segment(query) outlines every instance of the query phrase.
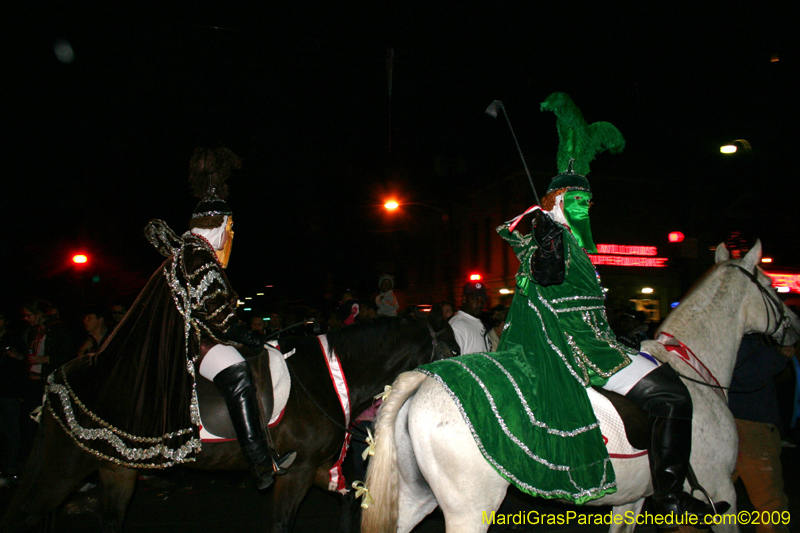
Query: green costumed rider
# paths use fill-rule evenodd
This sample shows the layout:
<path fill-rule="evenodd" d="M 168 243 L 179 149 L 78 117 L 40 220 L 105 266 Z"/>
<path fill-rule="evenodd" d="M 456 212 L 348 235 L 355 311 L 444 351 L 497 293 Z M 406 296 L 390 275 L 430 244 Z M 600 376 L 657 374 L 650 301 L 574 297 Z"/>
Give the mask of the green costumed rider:
<path fill-rule="evenodd" d="M 509 481 L 527 493 L 582 503 L 616 490 L 615 475 L 586 390 L 592 384 L 628 397 L 647 412 L 651 444 L 649 455 L 656 513 L 714 515 L 715 508 L 683 491 L 691 453 L 692 405 L 690 394 L 673 368 L 619 343 L 607 322 L 603 288 L 588 253 L 596 252 L 588 219 L 592 195 L 587 178 L 588 164 L 601 150 L 620 151 L 625 141 L 614 126 L 605 122 L 587 125 L 567 94 L 555 92 L 541 106 L 556 113 L 559 124 L 559 173 L 552 181 L 542 202 L 496 230 L 510 244 L 521 263 L 515 279 L 517 286 L 497 353 L 462 356 L 431 370 L 422 367 L 458 399 L 467 422 L 486 459 Z M 524 414 L 497 408 L 493 398 L 517 397 Z M 516 228 L 528 213 L 534 216 L 533 233 L 524 235 Z M 481 392 L 469 387 L 473 379 L 486 391 L 494 389 L 489 405 L 482 405 Z M 725 512 L 730 505 L 718 501 L 715 512 Z"/>
<path fill-rule="evenodd" d="M 643 409 L 648 416 L 648 429 L 651 445 L 648 451 L 654 493 L 653 498 L 656 514 L 692 514 L 702 516 L 726 511 L 729 506 L 728 502 L 718 502 L 713 506 L 690 495 L 683 489 L 689 466 L 692 435 L 692 402 L 688 390 L 671 366 L 660 364 L 648 355 L 630 350 L 617 341 L 606 319 L 603 288 L 587 253 L 597 253 L 588 219 L 592 195 L 587 178 L 573 170 L 574 160 L 585 174 L 589 171 L 588 162 L 604 148 L 619 152 L 624 146 L 624 140 L 615 127 L 607 123 L 595 123 L 584 129 L 584 119 L 567 94 L 555 93 L 542 103 L 542 110 L 553 110 L 557 115 L 560 140 L 559 167 L 564 170 L 553 179 L 539 209 L 528 210 L 535 213 L 533 235 L 523 236 L 514 229 L 520 218 L 497 229 L 513 248 L 521 263 L 517 276 L 517 292 L 508 317 L 507 330 L 501 341 L 500 351 L 518 343 L 534 358 L 551 357 L 561 361 L 575 380 L 584 386 L 595 385 L 628 397 Z"/>

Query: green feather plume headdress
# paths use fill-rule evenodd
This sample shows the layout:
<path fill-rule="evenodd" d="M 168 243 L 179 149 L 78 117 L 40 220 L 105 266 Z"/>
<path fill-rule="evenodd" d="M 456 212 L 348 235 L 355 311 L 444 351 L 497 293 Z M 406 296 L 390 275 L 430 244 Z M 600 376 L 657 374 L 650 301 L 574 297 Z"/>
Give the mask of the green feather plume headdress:
<path fill-rule="evenodd" d="M 606 150 L 612 153 L 619 153 L 624 149 L 625 141 L 619 130 L 609 122 L 596 122 L 588 125 L 580 110 L 566 93 L 557 92 L 550 95 L 540 106 L 541 111 L 552 111 L 556 114 L 559 139 L 557 162 L 559 174 L 552 180 L 547 192 L 562 189 L 591 191 L 588 181 L 585 176 L 590 172 L 589 163 L 595 159 L 596 155 Z"/>

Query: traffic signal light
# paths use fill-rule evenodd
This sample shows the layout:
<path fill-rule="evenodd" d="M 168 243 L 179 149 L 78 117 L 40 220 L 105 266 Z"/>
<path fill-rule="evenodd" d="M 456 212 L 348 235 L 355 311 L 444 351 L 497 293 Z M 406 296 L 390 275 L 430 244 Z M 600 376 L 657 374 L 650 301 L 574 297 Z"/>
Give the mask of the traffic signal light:
<path fill-rule="evenodd" d="M 678 231 L 673 231 L 675 232 L 670 232 L 668 235 L 668 241 L 672 243 L 676 243 L 683 242 L 685 237 L 683 233 Z"/>

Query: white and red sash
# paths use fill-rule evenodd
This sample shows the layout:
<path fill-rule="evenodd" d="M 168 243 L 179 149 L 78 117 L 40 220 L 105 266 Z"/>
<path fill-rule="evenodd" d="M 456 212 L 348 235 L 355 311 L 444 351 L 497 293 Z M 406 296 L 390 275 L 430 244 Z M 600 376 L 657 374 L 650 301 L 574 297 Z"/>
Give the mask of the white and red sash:
<path fill-rule="evenodd" d="M 660 344 L 668 351 L 676 354 L 682 360 L 690 366 L 707 384 L 711 385 L 714 391 L 727 403 L 725 395 L 718 381 L 712 373 L 697 357 L 688 347 L 672 335 L 665 332 L 661 332 L 656 340 Z"/>
<path fill-rule="evenodd" d="M 318 338 L 329 372 L 330 376 L 341 405 L 345 419 L 345 427 L 350 427 L 351 409 L 349 391 L 344 373 L 339 358 L 329 347 L 326 335 L 319 335 Z M 329 472 L 329 482 L 328 489 L 332 491 L 337 491 L 344 494 L 347 490 L 344 477 L 342 471 L 342 464 L 344 460 L 350 444 L 351 434 L 347 432 L 345 438 L 342 449 L 338 459 Z"/>

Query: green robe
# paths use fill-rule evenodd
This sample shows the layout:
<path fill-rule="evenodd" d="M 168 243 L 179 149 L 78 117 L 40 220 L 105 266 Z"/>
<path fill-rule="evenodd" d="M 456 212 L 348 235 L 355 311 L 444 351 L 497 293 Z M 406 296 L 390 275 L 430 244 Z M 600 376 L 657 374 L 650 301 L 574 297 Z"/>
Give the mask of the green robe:
<path fill-rule="evenodd" d="M 424 366 L 419 369 L 437 380 L 454 399 L 484 456 L 505 479 L 529 494 L 551 498 L 562 498 L 582 503 L 616 490 L 615 478 L 606 447 L 585 388 L 591 384 L 601 385 L 614 373 L 630 363 L 629 351 L 617 342 L 606 320 L 603 293 L 595 268 L 568 229 L 564 229 L 566 272 L 563 284 L 544 287 L 535 283 L 530 273 L 530 259 L 537 246 L 531 235 L 523 236 L 504 225 L 497 232 L 511 245 L 520 261 L 516 291 L 497 352 L 466 355 Z"/>

